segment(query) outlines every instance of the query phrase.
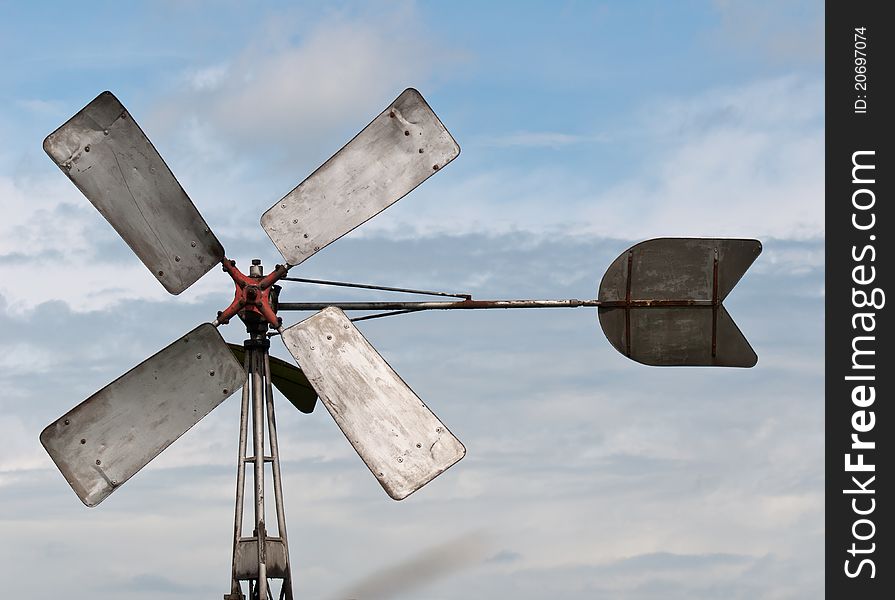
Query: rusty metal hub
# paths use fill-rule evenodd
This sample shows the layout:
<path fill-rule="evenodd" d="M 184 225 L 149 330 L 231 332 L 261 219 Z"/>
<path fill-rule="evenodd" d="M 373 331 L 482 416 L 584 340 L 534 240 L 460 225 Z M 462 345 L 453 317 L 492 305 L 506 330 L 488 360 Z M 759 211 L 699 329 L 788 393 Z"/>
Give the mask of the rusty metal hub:
<path fill-rule="evenodd" d="M 277 264 L 274 271 L 265 276 L 259 260 L 254 260 L 248 276 L 244 274 L 236 267 L 236 261 L 225 258 L 222 262 L 224 271 L 230 275 L 235 285 L 234 299 L 227 308 L 219 312 L 215 324 L 227 324 L 232 317 L 237 315 L 249 326 L 256 323 L 262 323 L 271 327 L 276 330 L 281 329 L 282 319 L 277 316 L 277 297 L 280 288 L 275 283 L 286 275 L 288 270 L 284 265 Z"/>

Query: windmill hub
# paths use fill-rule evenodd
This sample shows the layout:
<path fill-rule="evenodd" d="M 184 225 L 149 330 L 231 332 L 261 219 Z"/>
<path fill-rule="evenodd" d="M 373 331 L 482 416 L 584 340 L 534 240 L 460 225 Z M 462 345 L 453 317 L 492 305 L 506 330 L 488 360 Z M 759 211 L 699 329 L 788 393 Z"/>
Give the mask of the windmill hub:
<path fill-rule="evenodd" d="M 234 315 L 238 315 L 245 323 L 250 332 L 257 331 L 263 333 L 269 326 L 276 330 L 281 329 L 282 321 L 277 315 L 277 302 L 280 286 L 273 285 L 287 274 L 287 267 L 277 264 L 273 272 L 264 277 L 263 268 L 259 259 L 253 259 L 248 276 L 244 274 L 236 267 L 236 261 L 225 258 L 222 262 L 224 271 L 230 275 L 235 285 L 234 299 L 228 307 L 218 313 L 217 323 L 226 324 Z"/>

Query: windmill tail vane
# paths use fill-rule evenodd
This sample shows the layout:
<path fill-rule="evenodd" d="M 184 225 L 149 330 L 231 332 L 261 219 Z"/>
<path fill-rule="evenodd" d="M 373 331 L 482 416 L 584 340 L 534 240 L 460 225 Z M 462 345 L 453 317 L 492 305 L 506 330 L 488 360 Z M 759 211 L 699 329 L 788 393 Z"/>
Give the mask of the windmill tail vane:
<path fill-rule="evenodd" d="M 235 283 L 234 299 L 209 322 L 201 324 L 71 409 L 41 432 L 42 444 L 84 505 L 96 506 L 233 393 L 242 388 L 231 582 L 228 600 L 269 597 L 271 580 L 279 580 L 279 598 L 293 598 L 272 387 L 303 413 L 312 412 L 319 398 L 387 494 L 397 500 L 406 498 L 465 456 L 465 447 L 375 350 L 354 323 L 365 319 L 433 310 L 595 307 L 606 338 L 623 355 L 647 365 L 752 367 L 758 359 L 722 303 L 762 249 L 759 241 L 715 238 L 660 238 L 639 243 L 621 254 L 607 269 L 594 300 L 476 300 L 472 295 L 289 277 L 291 269 L 401 199 L 459 155 L 459 146 L 417 90 L 408 88 L 346 145 L 261 216 L 261 225 L 285 260 L 265 274 L 261 260 L 253 260 L 246 275 L 236 266 L 141 128 L 113 94 L 103 92 L 43 141 L 47 154 L 106 219 L 167 291 L 178 295 L 219 264 Z M 281 302 L 280 296 L 287 281 L 449 297 L 441 300 L 404 302 Z M 236 316 L 244 323 L 248 336 L 242 346 L 228 345 L 217 330 Z M 298 367 L 268 355 L 272 336 L 279 336 Z M 273 513 L 266 516 L 265 470 L 273 474 Z M 313 311 L 309 318 L 285 327 L 280 312 Z M 250 506 L 252 529 L 243 531 L 243 514 Z M 345 314 L 355 311 L 375 312 L 351 319 Z"/>

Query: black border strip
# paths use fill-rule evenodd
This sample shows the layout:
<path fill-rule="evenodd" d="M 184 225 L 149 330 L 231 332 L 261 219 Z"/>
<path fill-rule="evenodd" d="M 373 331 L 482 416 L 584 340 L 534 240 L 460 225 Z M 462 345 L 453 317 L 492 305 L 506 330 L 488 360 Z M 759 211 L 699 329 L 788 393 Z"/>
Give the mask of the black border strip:
<path fill-rule="evenodd" d="M 895 109 L 891 81 L 895 53 L 892 49 L 895 25 L 883 15 L 887 2 L 849 2 L 839 1 L 826 2 L 826 107 L 826 276 L 826 519 L 825 577 L 827 597 L 868 600 L 890 598 L 895 588 L 893 571 L 892 494 L 882 491 L 893 489 L 892 446 L 894 442 L 891 408 L 895 363 L 892 359 L 893 336 L 885 294 L 892 290 L 892 239 L 895 235 L 889 204 L 894 202 L 891 182 L 895 175 L 892 142 L 893 131 L 891 113 Z"/>

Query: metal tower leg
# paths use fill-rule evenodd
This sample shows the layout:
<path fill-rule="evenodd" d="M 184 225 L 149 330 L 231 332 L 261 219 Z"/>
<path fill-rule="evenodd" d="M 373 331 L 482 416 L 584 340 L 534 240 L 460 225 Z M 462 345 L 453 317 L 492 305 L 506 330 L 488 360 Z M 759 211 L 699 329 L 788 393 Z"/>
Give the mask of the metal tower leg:
<path fill-rule="evenodd" d="M 256 335 L 245 342 L 246 355 L 245 366 L 249 376 L 242 394 L 232 568 L 230 593 L 224 596 L 224 600 L 245 600 L 241 582 L 246 580 L 249 600 L 266 600 L 273 598 L 269 579 L 281 579 L 279 600 L 292 600 L 291 573 L 287 541 L 275 418 L 268 352 L 269 342 L 264 336 Z M 245 503 L 245 477 L 247 462 L 253 465 L 253 484 L 254 528 L 251 537 L 243 537 L 243 523 Z M 271 467 L 277 528 L 276 535 L 269 535 L 266 527 L 265 514 L 265 467 L 268 463 Z M 248 434 L 250 413 L 252 424 L 252 454 L 248 454 Z M 270 454 L 265 456 L 265 427 L 270 447 Z"/>

